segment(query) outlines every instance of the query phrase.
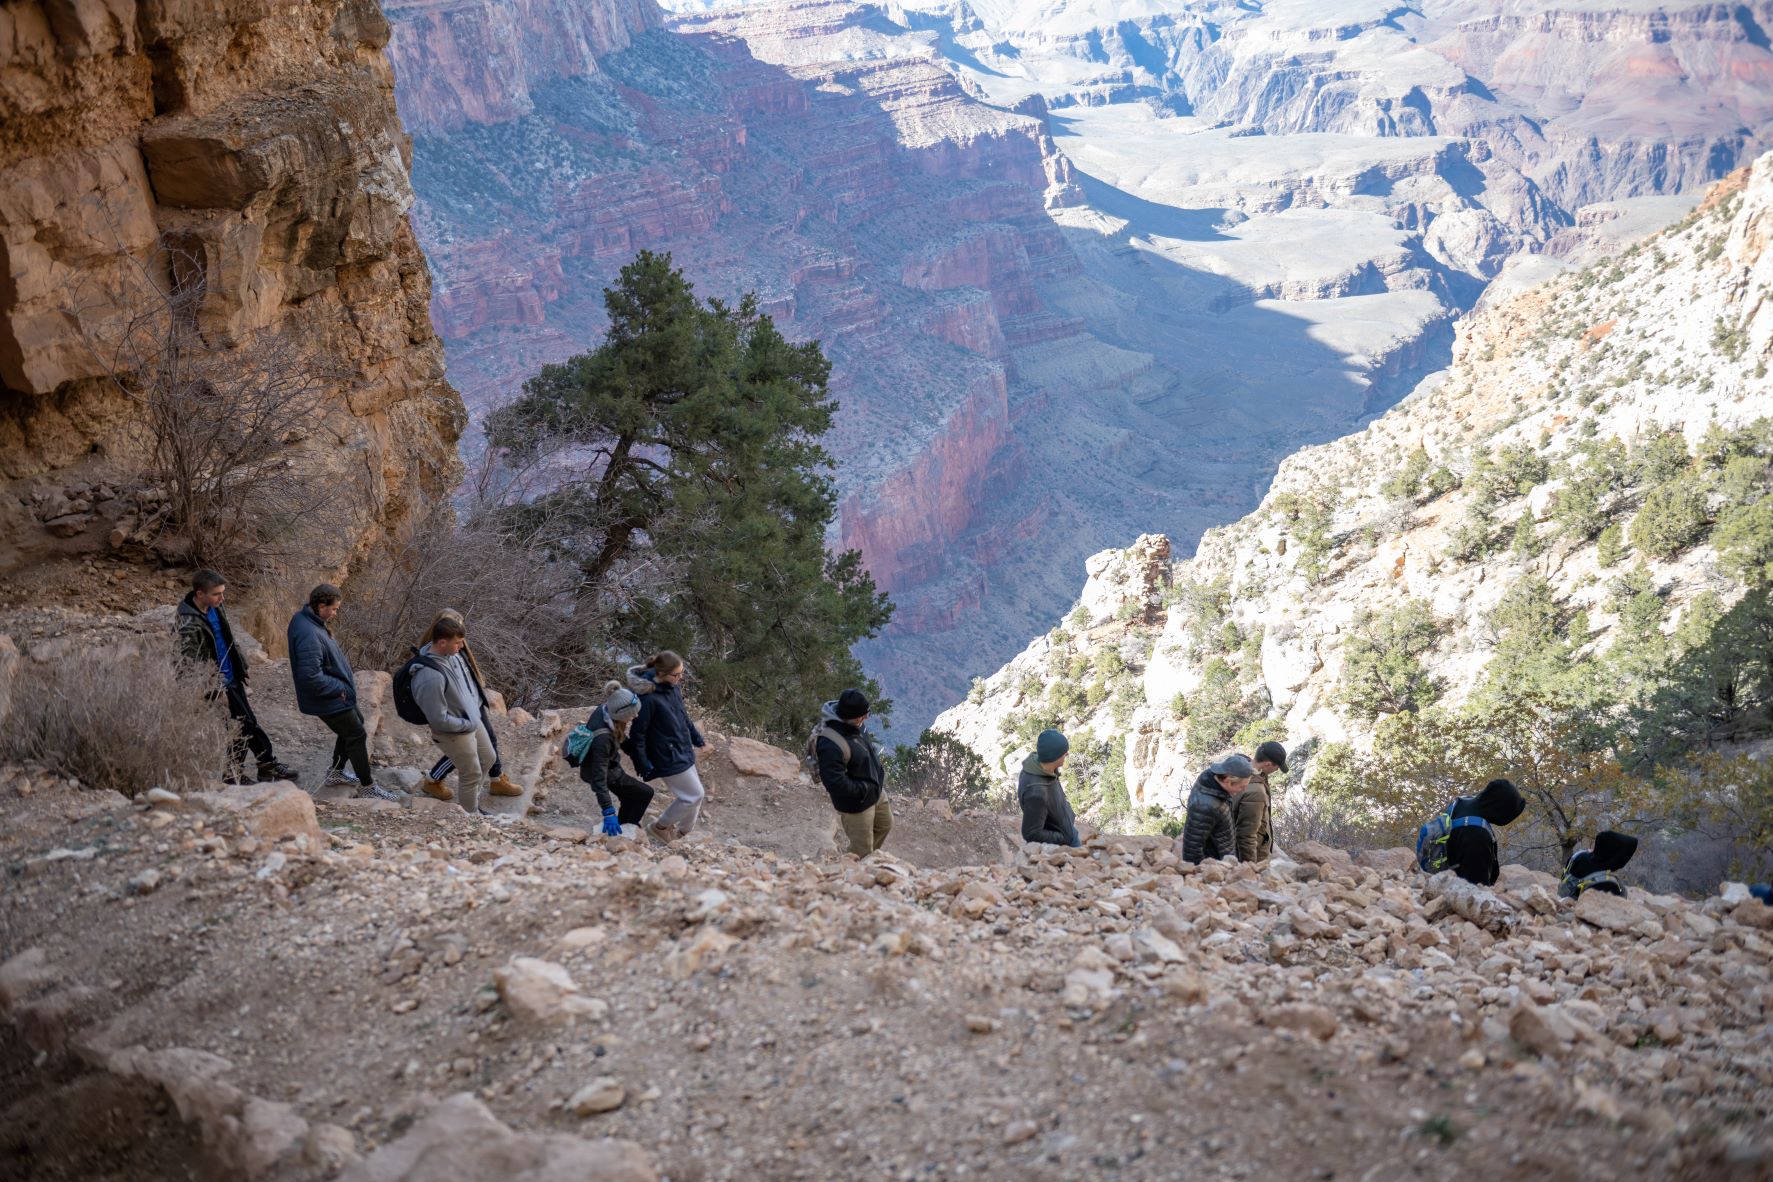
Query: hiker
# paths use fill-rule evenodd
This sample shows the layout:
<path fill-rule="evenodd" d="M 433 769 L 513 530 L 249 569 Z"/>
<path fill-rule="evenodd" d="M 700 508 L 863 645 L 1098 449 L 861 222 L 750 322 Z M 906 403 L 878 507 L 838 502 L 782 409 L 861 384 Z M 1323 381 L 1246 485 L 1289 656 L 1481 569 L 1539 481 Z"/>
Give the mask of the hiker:
<path fill-rule="evenodd" d="M 1259 745 L 1251 762 L 1255 773 L 1247 787 L 1233 798 L 1233 807 L 1238 861 L 1243 862 L 1258 862 L 1270 860 L 1273 848 L 1272 819 L 1272 801 L 1269 776 L 1276 771 L 1285 773 L 1287 754 L 1283 745 L 1275 741 L 1267 741 Z"/>
<path fill-rule="evenodd" d="M 1034 751 L 1025 759 L 1018 780 L 1017 795 L 1022 814 L 1021 834 L 1024 842 L 1076 847 L 1082 845 L 1075 825 L 1075 817 L 1059 777 L 1059 770 L 1066 761 L 1069 747 L 1068 739 L 1059 730 L 1049 729 L 1038 734 Z"/>
<path fill-rule="evenodd" d="M 471 646 L 465 643 L 460 653 L 470 676 L 480 704 L 479 716 L 493 746 L 494 758 L 488 773 L 487 790 L 492 796 L 517 797 L 523 795 L 523 788 L 508 778 L 503 769 L 496 730 L 492 722 L 490 704 Z M 453 792 L 444 782 L 456 766 L 448 755 L 442 755 L 420 782 L 420 787 L 426 794 L 445 801 L 453 799 Z M 461 612 L 446 608 L 440 612 L 419 642 L 419 650 L 435 640 L 437 624 L 446 618 L 465 624 Z"/>
<path fill-rule="evenodd" d="M 635 692 L 611 680 L 603 688 L 605 701 L 592 711 L 585 724 L 593 737 L 579 765 L 580 778 L 593 789 L 602 812 L 602 833 L 607 836 L 621 836 L 623 826 L 641 824 L 655 791 L 641 780 L 627 773 L 620 765 L 620 749 L 628 736 L 630 724 L 641 711 L 641 699 Z M 619 806 L 612 802 L 612 793 Z"/>
<path fill-rule="evenodd" d="M 1749 890 L 1752 897 L 1757 898 L 1764 904 L 1773 906 L 1773 885 L 1763 883 L 1750 885 Z"/>
<path fill-rule="evenodd" d="M 1590 889 L 1623 897 L 1627 890 L 1616 876 L 1616 872 L 1624 867 L 1635 853 L 1639 843 L 1637 838 L 1614 831 L 1603 831 L 1597 834 L 1593 850 L 1577 850 L 1567 862 L 1560 880 L 1559 897 L 1577 899 Z"/>
<path fill-rule="evenodd" d="M 488 728 L 484 722 L 479 692 L 462 654 L 466 641 L 466 628 L 458 618 L 440 617 L 430 629 L 431 640 L 421 648 L 411 674 L 411 695 L 431 729 L 434 741 L 459 773 L 456 797 L 464 811 L 472 815 L 490 815 L 479 800 L 496 756 Z"/>
<path fill-rule="evenodd" d="M 1199 863 L 1210 858 L 1237 858 L 1239 854 L 1234 806 L 1237 796 L 1245 790 L 1257 772 L 1249 759 L 1240 753 L 1222 757 L 1200 774 L 1191 791 L 1186 808 L 1182 857 L 1186 862 Z"/>
<path fill-rule="evenodd" d="M 358 706 L 353 670 L 328 626 L 342 607 L 342 592 L 334 585 L 323 583 L 313 587 L 307 604 L 291 618 L 286 635 L 291 671 L 299 710 L 304 714 L 319 717 L 336 736 L 328 773 L 321 787 L 356 786 L 356 796 L 398 801 L 398 795 L 374 783 L 369 756 L 367 728 Z"/>
<path fill-rule="evenodd" d="M 838 699 L 822 704 L 821 722 L 812 739 L 819 778 L 828 793 L 849 844 L 849 852 L 862 859 L 881 848 L 892 827 L 892 815 L 884 790 L 884 769 L 874 737 L 864 729 L 871 708 L 867 697 L 856 688 L 845 689 Z"/>
<path fill-rule="evenodd" d="M 1506 779 L 1493 779 L 1474 797 L 1458 797 L 1419 831 L 1417 846 L 1418 866 L 1429 874 L 1451 869 L 1462 878 L 1477 885 L 1492 886 L 1499 876 L 1499 848 L 1493 827 L 1509 825 L 1523 813 L 1526 804 L 1519 791 Z"/>
<path fill-rule="evenodd" d="M 674 798 L 647 831 L 660 840 L 670 842 L 691 833 L 699 817 L 706 792 L 697 774 L 695 749 L 704 746 L 703 736 L 688 716 L 680 686 L 686 671 L 681 656 L 666 649 L 644 664 L 627 669 L 627 685 L 642 701 L 641 709 L 631 725 L 629 753 L 642 780 L 662 780 Z"/>
<path fill-rule="evenodd" d="M 187 662 L 216 665 L 221 688 L 207 692 L 207 700 L 224 695 L 229 714 L 238 729 L 232 744 L 227 783 L 238 784 L 284 780 L 297 781 L 298 772 L 276 760 L 271 740 L 259 724 L 247 697 L 248 667 L 243 654 L 238 650 L 223 603 L 227 583 L 219 572 L 205 568 L 193 574 L 191 592 L 178 604 L 175 620 L 181 655 Z M 249 754 L 256 762 L 256 777 L 245 771 Z"/>

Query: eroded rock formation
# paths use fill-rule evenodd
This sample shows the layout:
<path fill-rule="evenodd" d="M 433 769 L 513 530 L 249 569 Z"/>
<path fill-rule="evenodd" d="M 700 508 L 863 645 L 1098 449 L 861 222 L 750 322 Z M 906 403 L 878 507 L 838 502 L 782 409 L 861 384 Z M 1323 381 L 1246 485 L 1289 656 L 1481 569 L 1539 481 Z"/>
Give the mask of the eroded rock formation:
<path fill-rule="evenodd" d="M 341 576 L 454 486 L 463 408 L 444 378 L 442 350 L 429 321 L 430 279 L 407 216 L 413 200 L 384 48 L 390 28 L 373 0 L 328 0 L 292 6 L 237 2 L 138 3 L 134 0 L 61 0 L 7 4 L 0 19 L 0 481 L 0 573 L 54 554 L 101 546 L 134 503 L 124 491 L 142 481 L 147 441 L 121 336 L 132 319 L 153 311 L 172 287 L 201 293 L 190 311 L 199 344 L 251 367 L 274 338 L 332 376 L 325 412 L 307 443 L 337 484 L 345 512 L 335 548 L 312 555 L 312 570 Z M 25 505 L 83 504 L 53 535 Z"/>

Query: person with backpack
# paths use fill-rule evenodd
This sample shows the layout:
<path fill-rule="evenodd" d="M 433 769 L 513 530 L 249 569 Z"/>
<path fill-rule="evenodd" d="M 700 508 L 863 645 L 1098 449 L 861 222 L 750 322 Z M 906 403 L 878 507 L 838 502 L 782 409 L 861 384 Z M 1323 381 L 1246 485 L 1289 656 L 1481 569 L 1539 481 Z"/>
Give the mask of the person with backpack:
<path fill-rule="evenodd" d="M 457 800 L 469 815 L 486 815 L 479 798 L 496 755 L 481 710 L 482 704 L 473 679 L 461 654 L 466 642 L 466 628 L 459 619 L 441 618 L 431 628 L 432 638 L 402 670 L 409 678 L 411 697 L 431 729 L 434 740 L 459 773 Z"/>
<path fill-rule="evenodd" d="M 628 751 L 642 780 L 662 780 L 674 799 L 647 830 L 657 839 L 670 843 L 690 833 L 698 820 L 706 792 L 697 774 L 695 750 L 704 746 L 703 736 L 688 716 L 680 686 L 686 671 L 682 657 L 666 649 L 644 664 L 627 669 L 627 685 L 641 700 L 641 708 L 631 725 Z"/>
<path fill-rule="evenodd" d="M 1231 754 L 1217 761 L 1200 774 L 1191 791 L 1186 807 L 1182 856 L 1185 861 L 1197 864 L 1209 858 L 1238 858 L 1235 800 L 1246 788 L 1257 772 L 1249 758 L 1241 754 Z"/>
<path fill-rule="evenodd" d="M 329 628 L 342 607 L 342 592 L 332 584 L 321 583 L 311 590 L 307 604 L 292 617 L 285 633 L 298 709 L 305 715 L 318 717 L 335 735 L 335 745 L 323 787 L 356 786 L 356 796 L 398 801 L 399 796 L 373 782 L 366 723 L 358 707 L 353 670 Z"/>
<path fill-rule="evenodd" d="M 583 726 L 587 734 L 577 764 L 581 780 L 592 788 L 602 812 L 602 833 L 607 836 L 621 836 L 623 825 L 639 825 L 643 819 L 655 792 L 643 781 L 627 773 L 620 765 L 621 746 L 627 741 L 630 724 L 641 711 L 641 699 L 635 692 L 612 680 L 603 687 L 604 702 L 594 709 Z M 573 745 L 569 743 L 569 763 Z"/>
<path fill-rule="evenodd" d="M 1417 846 L 1418 867 L 1431 874 L 1450 869 L 1469 882 L 1486 887 L 1494 884 L 1500 875 L 1499 848 L 1493 827 L 1510 824 L 1524 812 L 1525 800 L 1510 781 L 1498 778 L 1490 781 L 1475 797 L 1458 797 L 1419 830 Z"/>
<path fill-rule="evenodd" d="M 1053 728 L 1039 733 L 1034 749 L 1024 761 L 1018 778 L 1017 797 L 1022 814 L 1021 834 L 1024 842 L 1079 847 L 1081 842 L 1075 826 L 1075 817 L 1059 777 L 1059 771 L 1067 757 L 1069 745 L 1066 736 Z"/>
<path fill-rule="evenodd" d="M 1258 746 L 1251 762 L 1255 773 L 1248 785 L 1232 799 L 1238 860 L 1242 862 L 1258 862 L 1270 860 L 1273 848 L 1272 803 L 1269 778 L 1276 770 L 1285 774 L 1287 754 L 1283 745 L 1275 741 L 1266 741 Z"/>
<path fill-rule="evenodd" d="M 228 783 L 237 784 L 283 780 L 297 781 L 298 771 L 276 760 L 271 740 L 260 725 L 247 697 L 248 665 L 236 644 L 229 619 L 223 606 L 227 584 L 220 572 L 205 568 L 194 573 L 190 593 L 177 605 L 175 621 L 181 655 L 187 663 L 215 666 L 220 687 L 208 693 L 209 700 L 222 695 L 237 729 L 232 745 Z M 256 762 L 256 776 L 246 771 L 249 756 Z"/>
<path fill-rule="evenodd" d="M 480 705 L 480 717 L 494 749 L 494 760 L 488 771 L 487 789 L 491 796 L 515 797 L 523 795 L 523 788 L 508 777 L 503 768 L 496 729 L 492 723 L 490 702 L 470 644 L 465 643 L 460 654 L 471 677 Z M 421 790 L 432 797 L 446 801 L 453 799 L 453 793 L 445 782 L 455 766 L 448 755 L 440 757 L 420 783 Z M 435 640 L 437 624 L 447 618 L 466 625 L 460 612 L 447 608 L 439 612 L 413 652 L 417 652 Z"/>
<path fill-rule="evenodd" d="M 1560 878 L 1559 897 L 1578 899 L 1587 891 L 1594 890 L 1623 897 L 1627 890 L 1615 875 L 1630 861 L 1639 844 L 1637 838 L 1613 830 L 1598 833 L 1592 850 L 1577 850 L 1568 860 Z"/>
<path fill-rule="evenodd" d="M 845 689 L 838 699 L 823 703 L 820 724 L 810 740 L 820 780 L 828 793 L 849 844 L 849 852 L 862 859 L 881 848 L 892 827 L 892 814 L 884 791 L 885 771 L 874 737 L 864 729 L 871 706 L 866 696 L 856 688 Z"/>

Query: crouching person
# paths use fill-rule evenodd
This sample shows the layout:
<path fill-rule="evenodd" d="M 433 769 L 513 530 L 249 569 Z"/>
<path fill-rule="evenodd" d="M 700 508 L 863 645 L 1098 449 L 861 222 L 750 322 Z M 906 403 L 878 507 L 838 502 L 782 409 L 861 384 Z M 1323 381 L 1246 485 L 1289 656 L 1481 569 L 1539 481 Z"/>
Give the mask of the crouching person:
<path fill-rule="evenodd" d="M 1185 861 L 1197 864 L 1209 858 L 1236 858 L 1238 851 L 1235 799 L 1246 789 L 1256 772 L 1250 760 L 1242 754 L 1232 754 L 1209 766 L 1198 778 L 1187 801 L 1182 856 Z"/>
<path fill-rule="evenodd" d="M 1568 861 L 1561 876 L 1559 892 L 1560 897 L 1576 899 L 1591 889 L 1623 897 L 1627 891 L 1616 875 L 1630 860 L 1639 845 L 1637 838 L 1614 831 L 1603 831 L 1597 834 L 1593 850 L 1577 850 Z"/>
<path fill-rule="evenodd" d="M 1417 852 L 1418 867 L 1431 874 L 1450 869 L 1468 882 L 1491 887 L 1499 877 L 1499 846 L 1494 827 L 1510 824 L 1524 812 L 1525 802 L 1517 788 L 1507 779 L 1494 779 L 1477 796 L 1456 798 L 1440 814 L 1419 829 Z"/>
<path fill-rule="evenodd" d="M 604 686 L 605 701 L 592 712 L 585 725 L 592 735 L 590 745 L 579 766 L 580 778 L 593 789 L 602 813 L 602 833 L 607 836 L 620 836 L 624 825 L 640 825 L 655 793 L 649 785 L 626 772 L 620 765 L 620 747 L 627 738 L 629 725 L 642 708 L 639 695 L 612 680 Z"/>
<path fill-rule="evenodd" d="M 411 676 L 412 695 L 432 730 L 433 738 L 443 755 L 451 760 L 459 776 L 456 795 L 463 809 L 470 814 L 484 814 L 480 799 L 497 756 L 481 714 L 481 703 L 470 673 L 461 655 L 466 642 L 466 628 L 460 620 L 442 617 L 432 626 L 432 641 L 421 649 Z"/>
<path fill-rule="evenodd" d="M 884 792 L 884 768 L 873 736 L 865 730 L 871 704 L 862 692 L 852 687 L 823 705 L 821 723 L 812 740 L 819 776 L 831 799 L 852 854 L 861 859 L 881 848 L 892 828 L 892 814 Z"/>
<path fill-rule="evenodd" d="M 1074 815 L 1058 775 L 1068 755 L 1068 740 L 1061 732 L 1048 728 L 1037 737 L 1035 749 L 1025 760 L 1018 780 L 1017 795 L 1022 814 L 1021 834 L 1025 842 L 1077 847 L 1081 844 L 1076 828 Z"/>

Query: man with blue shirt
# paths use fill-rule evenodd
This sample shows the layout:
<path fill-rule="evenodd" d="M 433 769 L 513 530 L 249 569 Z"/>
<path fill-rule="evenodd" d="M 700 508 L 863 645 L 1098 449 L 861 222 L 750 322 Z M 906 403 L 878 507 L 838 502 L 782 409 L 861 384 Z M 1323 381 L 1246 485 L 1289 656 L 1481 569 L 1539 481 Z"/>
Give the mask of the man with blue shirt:
<path fill-rule="evenodd" d="M 249 755 L 256 759 L 258 781 L 296 780 L 297 772 L 276 760 L 270 739 L 257 721 L 246 694 L 247 662 L 235 643 L 233 633 L 222 605 L 226 589 L 225 578 L 214 570 L 204 569 L 194 573 L 191 592 L 177 607 L 176 622 L 182 657 L 192 663 L 215 666 L 221 688 L 210 693 L 225 695 L 229 713 L 238 726 L 229 778 L 230 783 L 250 783 L 256 779 L 245 771 Z"/>

